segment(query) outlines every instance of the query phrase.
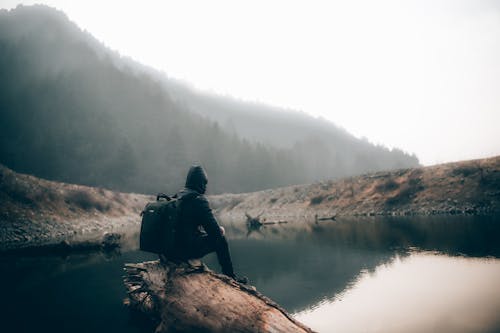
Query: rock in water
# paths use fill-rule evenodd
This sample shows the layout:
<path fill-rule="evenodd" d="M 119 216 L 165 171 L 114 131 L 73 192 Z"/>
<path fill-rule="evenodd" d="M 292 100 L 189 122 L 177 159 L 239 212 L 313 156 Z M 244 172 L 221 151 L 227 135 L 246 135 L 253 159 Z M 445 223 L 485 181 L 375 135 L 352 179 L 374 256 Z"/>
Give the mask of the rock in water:
<path fill-rule="evenodd" d="M 124 281 L 128 294 L 125 304 L 131 308 L 139 311 L 159 322 L 156 332 L 274 332 L 312 332 L 312 330 L 294 319 L 287 312 L 274 302 L 261 294 L 253 287 L 240 284 L 224 275 L 218 274 L 210 270 L 200 261 L 192 261 L 180 264 L 170 263 L 162 264 L 159 260 L 135 264 L 125 264 L 126 273 Z"/>
<path fill-rule="evenodd" d="M 102 248 L 105 250 L 110 250 L 115 249 L 120 247 L 121 238 L 122 238 L 120 234 L 116 233 L 108 233 L 104 234 L 103 239 L 101 243 Z"/>

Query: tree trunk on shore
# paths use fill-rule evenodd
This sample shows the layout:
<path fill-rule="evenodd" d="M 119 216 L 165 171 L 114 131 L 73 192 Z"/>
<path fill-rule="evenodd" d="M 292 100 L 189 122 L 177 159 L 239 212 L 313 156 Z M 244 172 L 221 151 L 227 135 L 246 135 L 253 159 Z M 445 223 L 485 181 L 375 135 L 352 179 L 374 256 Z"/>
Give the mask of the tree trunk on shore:
<path fill-rule="evenodd" d="M 227 277 L 211 271 L 198 260 L 180 264 L 168 263 L 164 265 L 157 261 L 151 261 L 142 263 L 125 265 L 126 274 L 124 280 L 128 293 L 128 298 L 124 301 L 130 308 L 140 311 L 159 323 L 156 332 L 301 332 L 312 332 L 312 330 L 295 320 L 283 309 L 271 300 L 257 292 L 254 287 L 242 285 Z"/>

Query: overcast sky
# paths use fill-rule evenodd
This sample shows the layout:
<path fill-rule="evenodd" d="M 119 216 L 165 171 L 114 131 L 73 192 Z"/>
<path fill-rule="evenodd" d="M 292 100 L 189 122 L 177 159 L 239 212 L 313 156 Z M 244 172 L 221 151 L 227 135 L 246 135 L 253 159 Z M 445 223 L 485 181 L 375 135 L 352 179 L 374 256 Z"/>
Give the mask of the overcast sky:
<path fill-rule="evenodd" d="M 271 1 L 212 0 L 208 1 L 109 1 L 42 0 L 36 1 L 0 0 L 0 8 L 12 8 L 19 4 L 44 3 L 62 10 L 81 27 L 113 49 L 140 62 L 162 70 L 170 76 L 185 80 L 202 89 L 300 110 L 329 119 L 359 137 L 366 137 L 369 141 L 415 153 L 424 164 L 500 155 L 500 1 L 463 0 L 373 1 Z"/>

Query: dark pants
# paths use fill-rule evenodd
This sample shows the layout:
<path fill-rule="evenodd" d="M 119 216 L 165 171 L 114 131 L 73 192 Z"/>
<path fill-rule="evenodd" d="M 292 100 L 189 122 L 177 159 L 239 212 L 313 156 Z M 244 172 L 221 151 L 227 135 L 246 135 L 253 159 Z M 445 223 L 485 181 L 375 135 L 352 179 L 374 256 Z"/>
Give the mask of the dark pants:
<path fill-rule="evenodd" d="M 210 253 L 215 252 L 222 270 L 222 273 L 229 276 L 234 276 L 233 267 L 230 255 L 228 243 L 225 237 L 223 236 L 217 241 L 207 236 L 209 235 L 204 235 L 194 238 L 187 249 L 179 249 L 174 257 L 177 259 L 183 260 L 196 259 L 201 258 Z"/>

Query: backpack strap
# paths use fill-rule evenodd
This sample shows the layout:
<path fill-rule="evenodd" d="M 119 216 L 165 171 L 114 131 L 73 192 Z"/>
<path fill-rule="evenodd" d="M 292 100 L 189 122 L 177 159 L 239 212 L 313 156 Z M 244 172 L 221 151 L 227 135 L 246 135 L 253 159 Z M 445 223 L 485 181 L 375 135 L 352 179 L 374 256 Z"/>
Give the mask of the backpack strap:
<path fill-rule="evenodd" d="M 189 200 L 198 198 L 201 194 L 198 193 L 194 191 L 189 191 L 189 192 L 181 194 L 182 195 L 177 194 L 174 196 L 173 197 L 173 198 L 177 198 L 179 200 Z"/>
<path fill-rule="evenodd" d="M 171 201 L 172 199 L 173 198 L 163 193 L 158 193 L 156 197 L 156 201 L 159 201 L 161 199 L 166 199 L 167 201 Z"/>

